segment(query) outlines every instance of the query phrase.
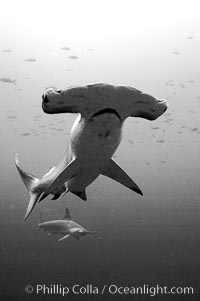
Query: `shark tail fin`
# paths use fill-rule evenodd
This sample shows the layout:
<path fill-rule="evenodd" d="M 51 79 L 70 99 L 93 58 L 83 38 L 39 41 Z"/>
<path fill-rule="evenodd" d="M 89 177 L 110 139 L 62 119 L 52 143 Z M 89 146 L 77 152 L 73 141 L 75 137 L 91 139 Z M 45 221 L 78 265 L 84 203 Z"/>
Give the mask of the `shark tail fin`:
<path fill-rule="evenodd" d="M 23 170 L 21 168 L 19 165 L 19 161 L 18 156 L 16 153 L 15 162 L 15 163 L 21 178 L 25 185 L 28 191 L 30 191 L 35 184 L 39 181 L 39 179 L 32 175 L 27 173 Z"/>
<path fill-rule="evenodd" d="M 36 193 L 30 193 L 30 198 L 28 206 L 26 212 L 24 219 L 24 221 L 26 220 L 33 210 L 35 206 L 36 205 L 40 194 Z"/>
<path fill-rule="evenodd" d="M 29 193 L 30 197 L 29 203 L 28 206 L 24 219 L 24 221 L 26 220 L 32 211 L 35 206 L 42 191 L 40 192 L 35 192 L 33 191 L 33 187 L 34 187 L 38 184 L 40 180 L 34 176 L 25 172 L 19 165 L 18 155 L 16 155 L 15 159 L 15 163 L 21 178 L 25 185 Z"/>

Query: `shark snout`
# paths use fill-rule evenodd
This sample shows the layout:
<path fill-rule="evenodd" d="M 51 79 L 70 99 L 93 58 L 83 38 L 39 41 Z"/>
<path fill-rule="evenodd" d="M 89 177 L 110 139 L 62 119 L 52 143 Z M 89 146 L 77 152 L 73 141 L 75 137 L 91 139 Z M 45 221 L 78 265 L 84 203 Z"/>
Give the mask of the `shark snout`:
<path fill-rule="evenodd" d="M 90 231 L 85 232 L 88 234 L 96 234 L 96 232 Z"/>

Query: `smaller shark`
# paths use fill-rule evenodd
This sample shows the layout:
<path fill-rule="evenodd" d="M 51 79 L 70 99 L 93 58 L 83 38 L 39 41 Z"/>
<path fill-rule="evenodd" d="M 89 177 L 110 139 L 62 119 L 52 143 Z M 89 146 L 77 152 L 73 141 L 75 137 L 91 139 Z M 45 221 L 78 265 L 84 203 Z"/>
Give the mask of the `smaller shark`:
<path fill-rule="evenodd" d="M 66 208 L 65 215 L 63 219 L 61 220 L 56 220 L 39 223 L 39 230 L 42 229 L 50 234 L 60 234 L 64 236 L 57 241 L 59 241 L 63 240 L 71 236 L 76 239 L 79 240 L 80 237 L 89 234 L 95 234 L 95 232 L 92 232 L 88 230 L 72 220 L 70 212 L 68 208 Z"/>

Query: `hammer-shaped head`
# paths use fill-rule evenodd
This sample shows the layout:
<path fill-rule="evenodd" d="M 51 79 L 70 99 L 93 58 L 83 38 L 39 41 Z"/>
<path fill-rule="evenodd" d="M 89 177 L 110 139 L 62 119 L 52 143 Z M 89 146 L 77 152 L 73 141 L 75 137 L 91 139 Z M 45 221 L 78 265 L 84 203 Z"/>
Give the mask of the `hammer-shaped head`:
<path fill-rule="evenodd" d="M 92 85 L 72 87 L 62 90 L 48 89 L 42 96 L 43 100 L 42 105 L 44 112 L 49 114 L 64 113 L 80 113 L 84 118 L 89 119 L 94 115 L 103 110 L 114 110 L 119 116 L 123 122 L 128 117 L 141 117 L 150 120 L 154 120 L 163 114 L 167 108 L 167 102 L 164 100 L 159 100 L 152 96 L 129 86 L 116 86 L 108 84 L 92 84 Z"/>

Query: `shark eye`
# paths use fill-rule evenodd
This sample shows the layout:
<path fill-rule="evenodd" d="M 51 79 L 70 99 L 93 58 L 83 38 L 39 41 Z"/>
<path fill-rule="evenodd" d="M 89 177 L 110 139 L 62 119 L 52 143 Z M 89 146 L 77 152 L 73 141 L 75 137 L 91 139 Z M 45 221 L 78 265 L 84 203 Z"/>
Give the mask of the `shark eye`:
<path fill-rule="evenodd" d="M 43 94 L 42 97 L 44 103 L 48 103 L 49 102 L 48 98 L 46 94 Z"/>

